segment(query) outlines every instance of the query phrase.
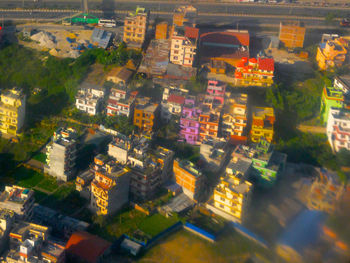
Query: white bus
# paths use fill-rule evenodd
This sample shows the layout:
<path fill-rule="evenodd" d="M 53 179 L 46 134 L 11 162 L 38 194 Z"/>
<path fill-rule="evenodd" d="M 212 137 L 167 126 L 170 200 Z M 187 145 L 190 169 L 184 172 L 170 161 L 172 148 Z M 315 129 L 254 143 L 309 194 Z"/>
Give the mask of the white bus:
<path fill-rule="evenodd" d="M 116 27 L 116 21 L 113 19 L 99 19 L 98 27 L 99 26 L 104 27 L 108 27 L 113 28 L 111 27 Z"/>

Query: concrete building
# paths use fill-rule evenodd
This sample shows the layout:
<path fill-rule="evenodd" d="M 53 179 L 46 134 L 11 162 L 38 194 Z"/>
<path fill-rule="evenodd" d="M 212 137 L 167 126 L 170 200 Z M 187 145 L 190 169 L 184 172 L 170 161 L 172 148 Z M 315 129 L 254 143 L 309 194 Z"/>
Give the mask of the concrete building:
<path fill-rule="evenodd" d="M 180 135 L 187 143 L 192 144 L 199 144 L 200 140 L 199 134 L 200 132 L 200 127 L 199 118 L 201 111 L 199 108 L 197 108 L 195 104 L 196 102 L 194 97 L 187 97 L 185 100 L 185 104 L 184 104 L 180 120 Z"/>
<path fill-rule="evenodd" d="M 186 160 L 182 160 L 176 159 L 174 161 L 173 170 L 176 183 L 181 186 L 183 191 L 187 196 L 193 200 L 197 201 L 200 197 L 201 191 L 203 191 L 204 181 L 204 177 L 200 171 L 196 168 L 194 164 Z"/>
<path fill-rule="evenodd" d="M 244 57 L 249 57 L 250 36 L 247 30 L 220 30 L 218 31 L 213 31 L 205 32 L 201 33 L 200 38 L 200 42 L 199 46 L 200 50 L 200 65 L 207 65 L 211 73 L 218 74 L 225 74 L 228 67 L 235 67 L 235 64 L 239 61 Z"/>
<path fill-rule="evenodd" d="M 130 81 L 133 74 L 133 72 L 125 67 L 114 67 L 107 75 L 106 80 L 109 81 L 113 82 L 113 83 L 118 85 L 122 85 L 126 87 Z"/>
<path fill-rule="evenodd" d="M 44 168 L 45 173 L 47 173 L 57 178 L 57 180 L 68 181 L 72 179 L 75 175 L 76 170 L 75 165 L 77 154 L 77 134 L 75 130 L 71 128 L 66 129 L 64 128 L 58 128 L 54 133 L 50 143 L 47 146 L 47 155 L 46 164 Z"/>
<path fill-rule="evenodd" d="M 303 23 L 299 21 L 288 21 L 284 22 L 280 22 L 280 26 L 279 37 L 280 42 L 284 47 L 292 49 L 297 48 L 303 48 L 306 29 Z"/>
<path fill-rule="evenodd" d="M 207 96 L 213 97 L 211 98 L 214 100 L 220 102 L 220 104 L 224 104 L 224 101 L 226 89 L 226 84 L 220 81 L 213 79 L 209 79 L 208 81 L 207 88 L 207 92 L 206 90 Z"/>
<path fill-rule="evenodd" d="M 185 104 L 185 98 L 188 93 L 188 90 L 186 89 L 171 86 L 169 87 L 165 87 L 163 93 L 161 107 L 161 116 L 162 120 L 169 122 L 173 115 L 177 115 L 180 116 L 182 112 L 183 105 Z"/>
<path fill-rule="evenodd" d="M 193 26 L 196 24 L 197 10 L 196 8 L 190 5 L 186 5 L 188 6 L 180 6 L 174 10 L 173 19 L 173 25 L 175 26 L 182 27 L 187 25 L 189 26 Z"/>
<path fill-rule="evenodd" d="M 217 209 L 233 217 L 232 219 L 236 222 L 241 223 L 243 219 L 249 203 L 251 197 L 252 189 L 252 184 L 245 179 L 242 174 L 235 175 L 235 174 L 226 173 L 226 175 L 220 178 L 219 184 L 215 187 L 213 195 L 214 205 Z"/>
<path fill-rule="evenodd" d="M 128 203 L 129 199 L 130 169 L 118 164 L 114 161 L 108 157 L 104 157 L 101 155 L 95 156 L 94 163 L 95 177 L 91 184 L 91 200 L 90 205 L 93 211 L 94 211 L 99 215 L 110 215 L 116 212 L 121 209 L 124 205 Z"/>
<path fill-rule="evenodd" d="M 199 28 L 189 27 L 187 26 L 183 28 L 175 28 L 172 34 L 171 39 L 170 58 L 170 62 L 174 64 L 180 65 L 186 67 L 192 67 L 194 62 L 197 51 L 197 41 L 199 32 Z"/>
<path fill-rule="evenodd" d="M 308 192 L 306 203 L 307 207 L 311 210 L 318 210 L 326 212 L 330 214 L 333 214 L 339 206 L 339 204 L 346 190 L 344 183 L 341 183 L 337 174 L 333 173 L 321 168 L 322 169 L 318 169 L 318 173 L 316 179 L 312 182 L 309 193 Z"/>
<path fill-rule="evenodd" d="M 344 96 L 349 97 L 350 95 L 350 75 L 343 75 L 341 76 L 336 76 L 334 80 L 334 88 L 342 90 Z"/>
<path fill-rule="evenodd" d="M 135 99 L 127 89 L 124 85 L 118 85 L 120 86 L 111 88 L 109 97 L 107 103 L 107 114 L 108 116 L 123 115 L 127 117 L 133 116 L 135 104 Z"/>
<path fill-rule="evenodd" d="M 108 146 L 108 155 L 114 158 L 118 163 L 125 164 L 127 163 L 128 159 L 129 152 L 131 151 L 132 142 L 129 138 L 124 135 L 120 134 L 118 134 Z"/>
<path fill-rule="evenodd" d="M 262 137 L 268 141 L 268 142 L 272 142 L 274 133 L 274 124 L 275 120 L 274 109 L 269 107 L 253 107 L 252 110 L 252 124 L 250 136 L 251 141 L 256 143 L 260 141 Z"/>
<path fill-rule="evenodd" d="M 201 158 L 205 163 L 205 168 L 209 170 L 214 173 L 217 173 L 221 171 L 221 170 L 224 166 L 227 160 L 227 154 L 228 150 L 226 140 L 221 140 L 215 139 L 217 140 L 208 139 L 210 140 L 204 140 L 201 142 L 200 149 L 200 154 Z"/>
<path fill-rule="evenodd" d="M 100 107 L 102 101 L 105 95 L 105 91 L 104 88 L 96 85 L 88 84 L 84 84 L 78 91 L 76 97 L 76 108 L 90 115 L 95 115 L 101 110 Z"/>
<path fill-rule="evenodd" d="M 320 69 L 323 70 L 327 70 L 342 66 L 344 63 L 346 59 L 347 52 L 347 48 L 348 44 L 346 40 L 342 38 L 334 38 L 336 39 L 331 39 L 324 43 L 319 44 L 318 48 L 317 49 L 316 60 Z"/>
<path fill-rule="evenodd" d="M 5 186 L 5 190 L 0 194 L 0 208 L 3 209 L 13 210 L 17 218 L 24 219 L 31 219 L 33 212 L 33 206 L 35 201 L 34 196 L 34 191 L 29 189 L 18 186 L 12 185 L 14 186 Z"/>
<path fill-rule="evenodd" d="M 249 58 L 245 57 L 236 64 L 235 77 L 235 85 L 240 86 L 251 86 L 268 87 L 273 84 L 274 70 L 274 62 L 273 58 Z"/>
<path fill-rule="evenodd" d="M 327 134 L 328 140 L 333 151 L 337 152 L 342 149 L 350 150 L 350 110 L 346 109 L 337 109 L 331 108 L 328 115 L 327 128 Z"/>
<path fill-rule="evenodd" d="M 164 147 L 158 146 L 152 151 L 151 156 L 157 164 L 158 163 L 161 173 L 161 183 L 164 183 L 170 179 L 171 179 L 173 171 L 173 166 L 174 152 L 171 150 Z"/>
<path fill-rule="evenodd" d="M 229 138 L 234 141 L 241 142 L 245 142 L 247 139 L 247 128 L 246 130 L 247 122 L 247 104 L 248 98 L 247 94 L 241 93 L 233 94 L 227 99 L 227 103 L 225 103 L 224 109 L 222 117 L 222 123 L 221 127 L 222 137 Z"/>
<path fill-rule="evenodd" d="M 92 181 L 94 177 L 94 173 L 92 170 L 88 169 L 83 172 L 77 175 L 75 182 L 76 189 L 80 194 L 80 196 L 90 200 L 90 194 L 91 188 L 90 190 L 91 181 Z"/>
<path fill-rule="evenodd" d="M 132 48 L 141 49 L 146 37 L 147 28 L 148 24 L 148 12 L 145 11 L 145 8 L 137 7 L 135 12 L 131 12 L 125 17 L 124 24 L 124 30 L 123 41 L 126 43 L 129 48 Z"/>
<path fill-rule="evenodd" d="M 16 89 L 10 89 L 2 92 L 1 96 L 0 107 L 0 131 L 3 136 L 17 136 L 20 130 L 24 126 L 26 107 L 26 96 L 20 91 Z"/>
<path fill-rule="evenodd" d="M 169 34 L 168 23 L 164 21 L 160 23 L 159 22 L 156 26 L 155 33 L 155 39 L 158 40 L 164 40 L 168 39 Z"/>
<path fill-rule="evenodd" d="M 146 132 L 152 132 L 157 126 L 158 116 L 159 118 L 160 112 L 160 108 L 159 104 L 155 103 L 151 103 L 149 100 L 145 99 L 141 99 L 137 100 L 134 112 L 133 124 L 138 127 L 141 131 Z"/>
<path fill-rule="evenodd" d="M 2 254 L 8 245 L 8 236 L 13 225 L 15 221 L 15 214 L 13 210 L 5 209 L 1 208 L 0 211 L 0 253 Z"/>
<path fill-rule="evenodd" d="M 200 128 L 199 133 L 200 139 L 201 141 L 205 139 L 211 138 L 214 139 L 218 137 L 219 125 L 221 113 L 221 108 L 217 107 L 219 108 L 212 109 L 206 105 L 202 105 L 201 110 L 199 117 Z"/>
<path fill-rule="evenodd" d="M 344 98 L 342 90 L 334 87 L 328 87 L 324 86 L 322 94 L 321 107 L 320 113 L 322 122 L 327 123 L 329 117 L 329 113 L 332 108 L 334 109 L 338 109 L 343 108 L 344 103 Z"/>

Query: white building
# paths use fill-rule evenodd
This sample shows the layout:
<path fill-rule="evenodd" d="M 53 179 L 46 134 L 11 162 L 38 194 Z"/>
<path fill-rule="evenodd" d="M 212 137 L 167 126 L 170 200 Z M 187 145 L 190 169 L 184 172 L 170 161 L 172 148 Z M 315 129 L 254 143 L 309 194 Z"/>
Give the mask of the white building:
<path fill-rule="evenodd" d="M 342 90 L 343 94 L 347 96 L 349 96 L 350 94 L 350 75 L 346 75 L 344 76 L 336 76 L 334 80 L 334 87 L 338 89 Z"/>
<path fill-rule="evenodd" d="M 105 93 L 104 88 L 100 87 L 101 86 L 92 85 L 88 84 L 83 86 L 79 89 L 77 94 L 76 97 L 76 108 L 89 114 L 90 115 L 95 115 L 99 111 L 99 107 L 101 102 L 105 95 Z"/>
<path fill-rule="evenodd" d="M 112 116 L 116 116 L 123 115 L 127 117 L 132 116 L 133 114 L 134 109 L 135 105 L 135 101 L 134 97 L 130 95 L 127 91 L 125 87 L 120 86 L 119 88 L 113 88 L 111 89 L 109 98 L 107 102 L 107 115 Z"/>
<path fill-rule="evenodd" d="M 179 29 L 175 29 L 171 38 L 170 62 L 179 65 L 187 67 L 192 67 L 194 59 L 196 55 L 197 41 L 199 29 L 195 28 L 186 27 L 185 30 Z"/>
<path fill-rule="evenodd" d="M 328 117 L 327 126 L 327 134 L 328 140 L 334 152 L 338 152 L 340 149 L 344 148 L 350 151 L 350 111 L 343 109 L 334 109 L 332 108 L 329 113 Z"/>

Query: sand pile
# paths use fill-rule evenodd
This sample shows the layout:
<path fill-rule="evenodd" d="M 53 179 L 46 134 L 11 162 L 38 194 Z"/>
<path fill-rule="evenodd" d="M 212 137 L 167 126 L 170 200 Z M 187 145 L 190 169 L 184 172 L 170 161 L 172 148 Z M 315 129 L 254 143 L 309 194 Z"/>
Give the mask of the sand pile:
<path fill-rule="evenodd" d="M 35 41 L 39 42 L 39 45 L 46 48 L 51 49 L 55 48 L 56 44 L 55 43 L 55 37 L 53 36 L 49 33 L 42 31 L 40 31 L 40 32 L 31 36 L 31 39 Z"/>

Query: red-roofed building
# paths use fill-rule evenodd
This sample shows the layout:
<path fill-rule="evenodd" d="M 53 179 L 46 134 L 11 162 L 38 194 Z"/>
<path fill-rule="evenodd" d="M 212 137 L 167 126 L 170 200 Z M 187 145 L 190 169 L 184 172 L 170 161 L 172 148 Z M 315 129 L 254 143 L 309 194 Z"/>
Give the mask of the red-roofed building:
<path fill-rule="evenodd" d="M 92 263 L 101 262 L 101 259 L 108 253 L 111 246 L 111 243 L 97 236 L 90 234 L 86 232 L 75 232 L 71 236 L 66 245 L 67 258 L 71 259 L 72 262 L 83 262 Z"/>
<path fill-rule="evenodd" d="M 185 37 L 192 39 L 198 39 L 199 34 L 199 30 L 198 28 L 190 27 L 186 26 L 185 29 Z"/>
<path fill-rule="evenodd" d="M 172 115 L 180 115 L 182 111 L 182 107 L 183 107 L 185 101 L 185 97 L 177 94 L 170 94 L 167 100 L 162 102 L 162 108 L 161 116 L 164 120 L 168 121 L 170 120 Z"/>
<path fill-rule="evenodd" d="M 210 63 L 210 65 L 217 65 L 220 63 L 213 63 L 213 61 L 222 61 L 232 66 L 233 66 L 244 57 L 249 57 L 249 51 L 250 37 L 248 31 L 228 30 L 224 31 L 219 31 L 202 33 L 200 36 L 200 60 L 201 64 Z M 214 73 L 218 73 L 216 68 L 213 66 L 209 69 Z"/>
<path fill-rule="evenodd" d="M 274 60 L 271 58 L 257 58 L 259 59 L 253 58 L 249 59 L 249 60 L 245 57 L 240 61 L 236 63 L 236 69 L 234 77 L 235 77 L 235 85 L 240 86 L 258 86 L 267 87 L 273 85 L 274 67 Z"/>

